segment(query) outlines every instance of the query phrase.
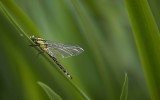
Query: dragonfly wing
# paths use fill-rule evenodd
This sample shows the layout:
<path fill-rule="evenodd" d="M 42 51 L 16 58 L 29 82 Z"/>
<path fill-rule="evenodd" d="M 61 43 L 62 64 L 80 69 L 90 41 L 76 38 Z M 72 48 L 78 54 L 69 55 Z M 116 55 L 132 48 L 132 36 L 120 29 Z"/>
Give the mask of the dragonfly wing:
<path fill-rule="evenodd" d="M 66 45 L 59 43 L 54 43 L 56 42 L 49 43 L 48 41 L 48 45 L 47 45 L 50 51 L 54 52 L 53 53 L 56 57 L 60 57 L 65 58 L 73 56 L 78 55 L 84 51 L 81 47 L 77 46 Z"/>

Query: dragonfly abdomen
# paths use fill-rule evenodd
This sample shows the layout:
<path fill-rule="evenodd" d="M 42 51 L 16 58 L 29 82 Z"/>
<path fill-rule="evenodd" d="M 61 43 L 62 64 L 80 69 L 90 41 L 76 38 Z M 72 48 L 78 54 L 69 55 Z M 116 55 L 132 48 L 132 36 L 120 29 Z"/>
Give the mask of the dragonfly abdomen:
<path fill-rule="evenodd" d="M 59 67 L 68 77 L 72 79 L 72 77 L 69 73 L 58 61 L 53 55 L 49 55 Z"/>

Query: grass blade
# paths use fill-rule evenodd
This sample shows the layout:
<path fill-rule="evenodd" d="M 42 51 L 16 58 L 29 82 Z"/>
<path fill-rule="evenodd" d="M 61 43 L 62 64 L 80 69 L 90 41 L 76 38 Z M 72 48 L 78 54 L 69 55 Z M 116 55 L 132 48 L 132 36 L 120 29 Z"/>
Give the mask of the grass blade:
<path fill-rule="evenodd" d="M 49 87 L 45 84 L 41 82 L 38 82 L 38 83 L 41 87 L 46 93 L 49 97 L 50 99 L 51 100 L 62 100 L 62 98 L 55 92 Z"/>
<path fill-rule="evenodd" d="M 120 98 L 120 100 L 127 100 L 128 92 L 128 76 L 126 72 L 125 77 L 125 78 L 122 90 Z"/>
<path fill-rule="evenodd" d="M 152 100 L 160 100 L 160 94 L 159 96 L 160 90 L 159 86 L 160 82 L 160 74 L 157 73 L 160 73 L 160 51 L 160 44 L 159 46 L 160 40 L 158 28 L 156 24 L 150 9 L 148 4 L 147 0 L 125 0 L 129 15 L 131 23 L 133 29 L 136 42 L 141 60 L 142 66 L 143 64 L 143 69 L 145 73 L 145 75 L 149 89 L 151 96 Z"/>

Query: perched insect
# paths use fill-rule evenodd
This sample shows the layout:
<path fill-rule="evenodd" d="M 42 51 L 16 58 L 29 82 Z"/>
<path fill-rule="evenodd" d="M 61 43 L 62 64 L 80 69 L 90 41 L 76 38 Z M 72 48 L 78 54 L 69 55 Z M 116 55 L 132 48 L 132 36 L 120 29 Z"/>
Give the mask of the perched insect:
<path fill-rule="evenodd" d="M 72 77 L 69 73 L 57 59 L 56 57 L 60 57 L 64 58 L 73 56 L 78 55 L 84 51 L 81 47 L 77 46 L 65 45 L 63 44 L 50 41 L 40 38 L 36 38 L 33 36 L 30 37 L 31 39 L 34 43 L 34 44 L 30 46 L 37 46 L 43 51 L 41 52 L 46 52 L 53 60 L 66 75 L 72 79 Z"/>

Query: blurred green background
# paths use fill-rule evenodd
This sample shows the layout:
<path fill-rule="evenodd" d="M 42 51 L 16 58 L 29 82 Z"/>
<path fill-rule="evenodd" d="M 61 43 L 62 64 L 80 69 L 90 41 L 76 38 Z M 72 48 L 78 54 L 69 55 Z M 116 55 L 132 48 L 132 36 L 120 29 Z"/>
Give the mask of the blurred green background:
<path fill-rule="evenodd" d="M 132 30 L 127 13 L 127 9 L 124 0 L 47 0 L 0 0 L 0 77 L 0 100 L 50 100 L 50 98 L 37 82 L 41 82 L 45 84 L 64 100 L 82 100 L 86 99 L 97 100 L 119 100 L 124 82 L 125 74 L 127 71 L 128 77 L 128 100 L 150 100 L 149 90 L 148 90 L 137 49 L 133 35 Z M 29 37 L 33 35 L 49 40 L 71 45 L 80 45 L 84 50 L 83 54 L 65 59 L 58 59 L 65 67 L 73 77 L 72 81 L 65 75 L 63 73 L 46 54 L 38 55 L 38 48 L 28 46 L 32 43 Z M 159 1 L 154 0 L 150 0 L 149 3 L 158 26 L 158 5 Z"/>

